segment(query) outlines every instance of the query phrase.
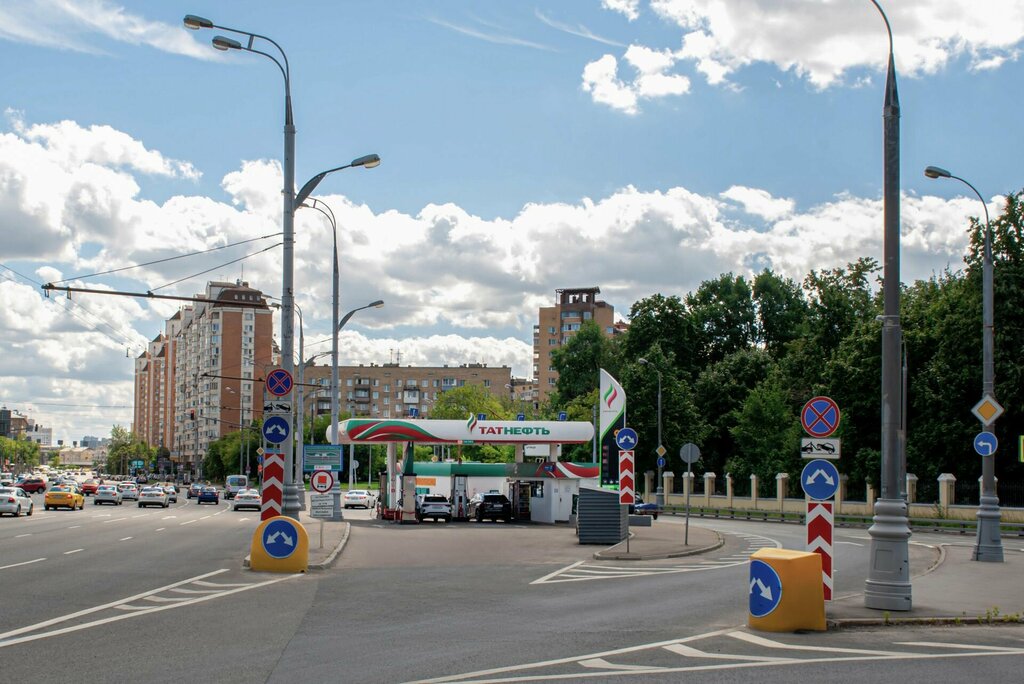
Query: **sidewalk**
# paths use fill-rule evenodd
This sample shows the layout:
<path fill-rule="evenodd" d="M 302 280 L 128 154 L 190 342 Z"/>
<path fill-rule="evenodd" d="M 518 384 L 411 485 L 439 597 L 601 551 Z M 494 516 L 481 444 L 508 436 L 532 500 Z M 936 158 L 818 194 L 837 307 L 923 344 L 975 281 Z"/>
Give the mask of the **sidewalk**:
<path fill-rule="evenodd" d="M 681 557 L 709 552 L 718 549 L 725 543 L 719 532 L 690 524 L 688 536 L 688 544 L 684 544 L 684 527 L 680 525 L 660 525 L 655 522 L 651 527 L 630 527 L 630 539 L 598 552 L 594 553 L 594 558 L 600 560 L 646 560 Z"/>

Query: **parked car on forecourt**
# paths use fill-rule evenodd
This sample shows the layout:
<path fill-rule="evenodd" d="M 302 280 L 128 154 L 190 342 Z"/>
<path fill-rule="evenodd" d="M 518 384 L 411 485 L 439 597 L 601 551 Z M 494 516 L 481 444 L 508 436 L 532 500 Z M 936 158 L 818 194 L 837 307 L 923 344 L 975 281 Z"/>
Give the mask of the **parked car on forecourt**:
<path fill-rule="evenodd" d="M 425 518 L 430 518 L 435 522 L 442 519 L 449 523 L 452 519 L 452 510 L 451 503 L 443 495 L 435 494 L 426 494 L 416 498 L 416 519 L 422 522 Z"/>
<path fill-rule="evenodd" d="M 473 518 L 478 522 L 482 522 L 486 517 L 496 522 L 499 518 L 510 523 L 512 516 L 512 509 L 510 500 L 505 495 L 494 492 L 479 493 L 470 499 L 468 506 L 468 517 Z"/>
<path fill-rule="evenodd" d="M 262 498 L 260 492 L 255 489 L 245 489 L 236 493 L 232 503 L 232 510 L 237 511 L 247 507 L 258 511 L 262 510 Z"/>
<path fill-rule="evenodd" d="M 109 484 L 103 484 L 99 485 L 93 499 L 93 504 L 98 505 L 102 503 L 109 503 L 115 505 L 122 505 L 123 499 L 121 492 L 117 485 L 111 483 Z"/>
<path fill-rule="evenodd" d="M 56 485 L 47 490 L 44 496 L 44 510 L 48 510 L 66 507 L 71 510 L 84 509 L 84 497 L 80 491 L 76 486 L 68 484 Z"/>
<path fill-rule="evenodd" d="M 137 501 L 139 497 L 139 491 L 138 486 L 133 482 L 123 481 L 118 484 L 118 486 L 124 500 L 132 499 Z"/>
<path fill-rule="evenodd" d="M 0 490 L 0 514 L 10 514 L 15 517 L 19 517 L 23 513 L 31 517 L 34 509 L 34 504 L 30 496 L 21 489 L 17 487 L 2 487 Z"/>
<path fill-rule="evenodd" d="M 212 486 L 204 486 L 199 493 L 197 502 L 198 504 L 207 503 L 219 504 L 219 493 L 216 487 Z"/>
<path fill-rule="evenodd" d="M 346 492 L 343 497 L 343 507 L 347 509 L 354 507 L 362 507 L 368 509 L 373 508 L 376 504 L 376 497 L 368 490 L 353 489 Z"/>

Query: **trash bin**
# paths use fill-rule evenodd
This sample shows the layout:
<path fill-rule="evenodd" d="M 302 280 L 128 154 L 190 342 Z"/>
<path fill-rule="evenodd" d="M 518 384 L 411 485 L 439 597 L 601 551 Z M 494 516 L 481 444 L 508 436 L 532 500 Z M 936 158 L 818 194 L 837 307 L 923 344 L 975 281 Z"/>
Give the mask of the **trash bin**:
<path fill-rule="evenodd" d="M 822 575 L 821 557 L 818 553 L 764 548 L 751 555 L 748 592 L 749 607 L 748 626 L 753 629 L 774 632 L 790 632 L 800 630 L 826 631 L 826 625 Z"/>

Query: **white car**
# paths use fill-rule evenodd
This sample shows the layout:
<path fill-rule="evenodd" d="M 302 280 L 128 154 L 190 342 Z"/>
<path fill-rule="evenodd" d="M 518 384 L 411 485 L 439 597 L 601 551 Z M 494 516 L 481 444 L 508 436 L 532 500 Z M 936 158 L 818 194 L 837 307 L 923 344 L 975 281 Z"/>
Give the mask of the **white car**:
<path fill-rule="evenodd" d="M 139 493 L 137 506 L 140 508 L 153 505 L 157 505 L 166 508 L 169 506 L 169 498 L 167 493 L 162 487 L 156 486 L 144 487 Z"/>
<path fill-rule="evenodd" d="M 346 509 L 354 507 L 362 507 L 368 509 L 375 507 L 377 500 L 373 493 L 368 490 L 349 490 L 344 494 L 343 501 L 343 507 Z"/>
<path fill-rule="evenodd" d="M 117 485 L 109 484 L 100 484 L 97 488 L 93 498 L 94 505 L 105 504 L 122 505 L 123 501 L 122 494 Z"/>
<path fill-rule="evenodd" d="M 2 487 L 0 490 L 0 514 L 8 513 L 18 518 L 23 513 L 31 517 L 33 511 L 34 505 L 30 496 L 21 489 L 16 487 Z"/>
<path fill-rule="evenodd" d="M 169 502 L 174 503 L 178 503 L 177 492 L 177 488 L 172 484 L 168 483 L 163 486 L 163 490 L 164 490 L 168 497 Z"/>
<path fill-rule="evenodd" d="M 137 485 L 133 482 L 120 482 L 117 486 L 124 500 L 132 499 L 138 501 L 139 497 L 139 490 Z"/>
<path fill-rule="evenodd" d="M 232 502 L 232 510 L 237 511 L 243 508 L 250 508 L 259 511 L 262 509 L 262 498 L 260 492 L 255 489 L 245 489 L 236 493 Z"/>

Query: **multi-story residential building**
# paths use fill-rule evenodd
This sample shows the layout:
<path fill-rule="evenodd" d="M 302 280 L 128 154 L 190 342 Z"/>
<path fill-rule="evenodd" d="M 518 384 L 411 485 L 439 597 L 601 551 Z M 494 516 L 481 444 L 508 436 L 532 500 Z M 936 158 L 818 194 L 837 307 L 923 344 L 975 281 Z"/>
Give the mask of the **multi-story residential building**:
<path fill-rule="evenodd" d="M 511 368 L 507 366 L 489 367 L 484 364 L 472 363 L 455 366 L 441 366 L 417 367 L 388 363 L 379 365 L 339 366 L 339 411 L 346 411 L 353 416 L 380 418 L 409 418 L 416 414 L 421 418 L 428 418 L 434 404 L 445 390 L 468 385 L 480 385 L 495 397 L 506 399 L 510 398 Z M 305 389 L 303 403 L 306 416 L 330 413 L 331 365 L 306 366 L 304 374 Z"/>
<path fill-rule="evenodd" d="M 135 433 L 153 447 L 167 447 L 178 469 L 198 474 L 202 460 L 211 442 L 261 416 L 263 387 L 258 381 L 273 364 L 273 314 L 261 291 L 250 287 L 247 282 L 208 282 L 205 293 L 195 296 L 202 300 L 183 307 L 165 322 L 165 329 L 136 361 L 135 388 Z"/>
<path fill-rule="evenodd" d="M 535 400 L 537 404 L 546 401 L 557 384 L 558 374 L 552 364 L 552 353 L 575 335 L 584 321 L 593 320 L 607 336 L 615 335 L 619 330 L 614 321 L 614 306 L 596 298 L 600 293 L 599 287 L 556 290 L 555 306 L 539 308 L 538 324 L 534 326 L 533 345 L 533 372 L 535 387 Z"/>

